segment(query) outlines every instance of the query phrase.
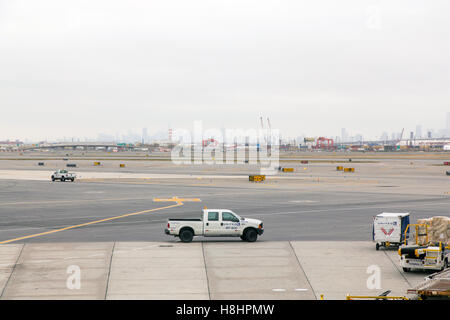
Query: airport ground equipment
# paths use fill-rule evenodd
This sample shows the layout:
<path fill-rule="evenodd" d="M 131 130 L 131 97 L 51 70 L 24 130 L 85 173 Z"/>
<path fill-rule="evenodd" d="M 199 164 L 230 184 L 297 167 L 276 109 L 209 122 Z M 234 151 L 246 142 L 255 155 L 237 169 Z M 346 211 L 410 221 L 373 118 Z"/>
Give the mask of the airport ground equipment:
<path fill-rule="evenodd" d="M 407 290 L 407 294 L 415 294 L 424 300 L 427 299 L 450 299 L 450 268 L 448 268 L 443 271 L 437 272 L 425 277 L 425 280 L 412 288 Z"/>
<path fill-rule="evenodd" d="M 400 264 L 404 272 L 408 272 L 412 269 L 431 270 L 436 270 L 440 271 L 448 268 L 450 259 L 450 247 L 447 245 L 441 242 L 436 245 L 427 245 L 423 246 L 417 245 L 411 245 L 401 246 L 398 250 L 400 257 Z"/>
<path fill-rule="evenodd" d="M 78 166 L 74 163 L 69 163 L 65 166 L 68 167 L 76 167 Z"/>
<path fill-rule="evenodd" d="M 292 168 L 280 167 L 282 166 L 278 167 L 278 170 L 282 172 L 294 172 L 294 168 Z"/>
<path fill-rule="evenodd" d="M 405 232 L 409 223 L 410 213 L 392 213 L 384 212 L 374 217 L 373 224 L 373 240 L 376 244 L 376 250 L 379 250 L 380 247 L 389 247 L 393 246 L 398 247 L 404 242 L 406 234 Z"/>
<path fill-rule="evenodd" d="M 450 176 L 450 171 L 446 171 L 446 175 L 449 176 Z"/>
<path fill-rule="evenodd" d="M 450 228 L 450 218 L 446 217 L 433 217 L 429 219 L 418 219 L 419 224 L 409 224 L 405 231 L 404 244 L 397 250 L 400 257 L 400 264 L 404 272 L 408 272 L 412 269 L 431 270 L 435 270 L 439 271 L 448 268 L 450 260 L 449 232 Z M 409 230 L 413 230 L 414 242 L 408 241 Z"/>
<path fill-rule="evenodd" d="M 391 290 L 388 290 L 384 292 L 377 296 L 353 296 L 349 294 L 346 295 L 346 300 L 361 300 L 365 299 L 382 300 L 410 300 L 406 297 L 402 296 L 389 296 L 389 295 L 391 292 Z"/>
<path fill-rule="evenodd" d="M 121 168 L 124 168 L 125 166 L 125 164 L 119 164 L 120 169 Z"/>
<path fill-rule="evenodd" d="M 43 162 L 38 162 L 38 166 L 43 166 L 46 164 Z"/>
<path fill-rule="evenodd" d="M 265 181 L 266 177 L 265 175 L 250 175 L 249 177 L 249 181 L 256 182 L 260 182 Z"/>
<path fill-rule="evenodd" d="M 253 242 L 257 240 L 258 236 L 262 235 L 264 231 L 263 222 L 260 220 L 241 217 L 232 211 L 227 209 L 203 209 L 203 218 L 181 219 L 174 219 L 168 218 L 165 230 L 165 234 L 179 237 L 182 242 L 191 242 L 194 236 L 217 237 L 239 237 L 244 241 Z"/>
<path fill-rule="evenodd" d="M 337 166 L 336 169 L 338 171 L 343 171 L 344 169 L 344 167 L 342 166 Z"/>
<path fill-rule="evenodd" d="M 347 172 L 355 172 L 355 168 L 344 168 L 344 170 L 342 171 Z"/>
<path fill-rule="evenodd" d="M 101 162 L 96 161 L 95 163 L 94 161 L 94 166 L 100 166 L 101 164 Z"/>
<path fill-rule="evenodd" d="M 67 180 L 72 181 L 72 182 L 75 180 L 76 176 L 76 174 L 68 172 L 67 170 L 61 169 L 57 171 L 56 171 L 52 174 L 51 179 L 53 181 L 59 180 L 63 182 Z"/>
<path fill-rule="evenodd" d="M 449 166 L 450 166 L 450 161 L 447 161 L 442 164 Z"/>

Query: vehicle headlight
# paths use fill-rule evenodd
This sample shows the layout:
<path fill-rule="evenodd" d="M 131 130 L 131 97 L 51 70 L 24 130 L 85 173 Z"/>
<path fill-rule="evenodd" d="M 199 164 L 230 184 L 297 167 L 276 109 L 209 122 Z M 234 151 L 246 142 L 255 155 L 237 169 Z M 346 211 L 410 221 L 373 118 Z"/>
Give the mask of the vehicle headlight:
<path fill-rule="evenodd" d="M 258 228 L 261 229 L 263 228 L 263 223 L 260 223 Z"/>

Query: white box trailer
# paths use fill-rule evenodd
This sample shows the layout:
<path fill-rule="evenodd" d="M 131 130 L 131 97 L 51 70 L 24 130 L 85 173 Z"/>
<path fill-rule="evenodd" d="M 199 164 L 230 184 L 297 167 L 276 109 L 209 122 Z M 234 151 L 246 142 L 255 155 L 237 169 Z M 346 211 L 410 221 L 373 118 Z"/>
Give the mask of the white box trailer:
<path fill-rule="evenodd" d="M 385 247 L 396 246 L 396 247 L 400 246 L 405 239 L 405 232 L 409 223 L 409 219 L 410 213 L 394 213 L 384 212 L 374 217 L 373 226 L 373 241 L 376 242 L 376 250 L 378 250 L 381 246 Z"/>

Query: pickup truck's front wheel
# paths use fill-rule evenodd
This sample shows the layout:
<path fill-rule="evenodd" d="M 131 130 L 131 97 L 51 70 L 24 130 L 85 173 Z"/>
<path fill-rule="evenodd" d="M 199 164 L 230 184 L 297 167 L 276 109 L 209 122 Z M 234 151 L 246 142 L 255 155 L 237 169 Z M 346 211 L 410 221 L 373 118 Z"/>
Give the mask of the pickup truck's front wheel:
<path fill-rule="evenodd" d="M 181 241 L 185 243 L 191 242 L 193 238 L 194 234 L 193 233 L 190 229 L 183 229 L 182 231 L 181 229 L 179 236 Z"/>
<path fill-rule="evenodd" d="M 248 229 L 244 235 L 247 241 L 250 242 L 255 242 L 257 239 L 258 235 L 256 231 L 257 230 L 252 229 Z"/>

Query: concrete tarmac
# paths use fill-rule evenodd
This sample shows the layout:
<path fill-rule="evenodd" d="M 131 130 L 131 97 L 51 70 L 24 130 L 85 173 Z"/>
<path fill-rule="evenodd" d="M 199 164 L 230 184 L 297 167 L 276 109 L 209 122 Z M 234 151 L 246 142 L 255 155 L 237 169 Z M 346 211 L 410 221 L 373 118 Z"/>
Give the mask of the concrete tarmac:
<path fill-rule="evenodd" d="M 356 295 L 377 295 L 386 290 L 392 290 L 391 296 L 405 296 L 408 288 L 422 281 L 426 273 L 422 272 L 403 273 L 398 267 L 394 251 L 376 251 L 370 242 L 353 241 L 329 242 L 299 241 L 278 241 L 274 242 L 239 243 L 229 242 L 175 243 L 169 245 L 165 242 L 52 243 L 14 244 L 0 246 L 0 299 L 170 299 L 174 300 L 195 299 L 205 300 L 254 299 L 320 299 L 322 295 L 325 299 L 344 300 L 347 294 Z M 368 279 L 372 274 L 367 270 L 371 265 L 380 269 L 379 287 L 368 286 Z"/>

